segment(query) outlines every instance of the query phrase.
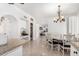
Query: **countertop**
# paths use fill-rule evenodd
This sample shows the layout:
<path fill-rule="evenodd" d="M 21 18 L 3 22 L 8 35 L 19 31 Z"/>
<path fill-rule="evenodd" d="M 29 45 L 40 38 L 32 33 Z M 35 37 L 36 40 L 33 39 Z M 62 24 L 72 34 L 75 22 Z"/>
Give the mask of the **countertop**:
<path fill-rule="evenodd" d="M 5 45 L 4 46 L 0 46 L 0 55 L 4 55 L 3 54 L 16 48 L 25 44 L 29 42 L 29 40 L 20 40 L 16 39 L 12 39 L 7 41 L 9 42 Z"/>
<path fill-rule="evenodd" d="M 77 42 L 71 42 L 71 43 L 79 52 L 79 41 Z"/>

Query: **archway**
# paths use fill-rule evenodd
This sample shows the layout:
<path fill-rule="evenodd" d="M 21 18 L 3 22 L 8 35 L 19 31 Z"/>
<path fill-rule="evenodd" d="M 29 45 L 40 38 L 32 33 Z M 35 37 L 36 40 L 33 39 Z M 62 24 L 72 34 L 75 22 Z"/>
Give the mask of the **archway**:
<path fill-rule="evenodd" d="M 1 33 L 6 33 L 8 37 L 8 39 L 12 39 L 17 38 L 18 32 L 18 25 L 16 17 L 15 17 L 12 15 L 5 15 L 1 17 L 5 17 L 4 18 L 1 24 L 2 26 L 3 24 L 3 32 Z"/>

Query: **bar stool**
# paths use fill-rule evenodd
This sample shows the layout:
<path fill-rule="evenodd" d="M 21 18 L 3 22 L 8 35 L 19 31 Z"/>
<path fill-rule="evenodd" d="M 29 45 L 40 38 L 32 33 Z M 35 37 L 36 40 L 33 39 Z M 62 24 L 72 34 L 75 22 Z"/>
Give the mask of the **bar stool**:
<path fill-rule="evenodd" d="M 53 49 L 53 46 L 51 34 L 48 34 L 46 37 L 47 41 L 46 39 L 48 46 L 49 47 L 52 49 Z"/>
<path fill-rule="evenodd" d="M 58 43 L 58 40 L 57 39 L 53 39 L 53 50 L 55 50 L 59 51 L 59 47 L 60 47 Z"/>
<path fill-rule="evenodd" d="M 69 51 L 70 53 L 70 50 L 71 46 L 69 41 L 64 40 L 63 51 L 63 55 L 68 55 L 69 54 L 70 55 Z"/>

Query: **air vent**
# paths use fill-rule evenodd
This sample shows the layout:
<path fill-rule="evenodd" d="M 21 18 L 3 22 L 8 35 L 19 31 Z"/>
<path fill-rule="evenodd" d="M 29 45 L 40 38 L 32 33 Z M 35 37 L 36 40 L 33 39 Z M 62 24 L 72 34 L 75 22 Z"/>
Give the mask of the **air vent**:
<path fill-rule="evenodd" d="M 23 3 L 19 3 L 23 5 L 25 4 Z"/>

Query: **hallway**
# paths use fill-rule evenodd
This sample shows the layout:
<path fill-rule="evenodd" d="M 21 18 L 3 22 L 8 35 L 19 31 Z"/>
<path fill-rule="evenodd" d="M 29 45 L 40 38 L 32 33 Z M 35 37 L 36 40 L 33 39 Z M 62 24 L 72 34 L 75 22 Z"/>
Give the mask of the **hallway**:
<path fill-rule="evenodd" d="M 23 54 L 25 56 L 61 56 L 61 53 L 60 53 L 56 51 L 54 51 L 48 47 L 47 43 L 46 45 L 45 37 L 42 37 L 38 40 L 30 41 L 29 43 L 24 45 Z"/>

